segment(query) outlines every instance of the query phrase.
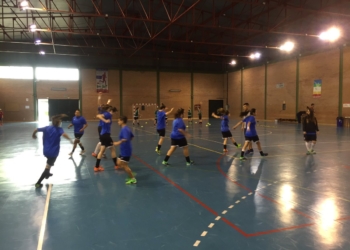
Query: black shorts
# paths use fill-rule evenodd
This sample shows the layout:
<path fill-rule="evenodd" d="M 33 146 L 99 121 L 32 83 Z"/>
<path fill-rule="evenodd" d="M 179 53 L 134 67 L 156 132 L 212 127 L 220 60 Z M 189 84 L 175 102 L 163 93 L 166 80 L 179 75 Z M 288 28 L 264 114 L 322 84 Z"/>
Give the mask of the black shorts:
<path fill-rule="evenodd" d="M 255 136 L 250 136 L 252 137 L 246 136 L 245 135 L 245 140 L 248 141 L 258 142 L 259 141 L 259 137 L 257 135 Z"/>
<path fill-rule="evenodd" d="M 76 139 L 80 140 L 81 138 L 84 134 L 80 134 L 76 133 L 73 135 L 75 135 L 75 139 Z"/>
<path fill-rule="evenodd" d="M 222 132 L 222 137 L 223 139 L 228 138 L 232 138 L 232 135 L 230 131 L 224 131 L 226 132 Z"/>
<path fill-rule="evenodd" d="M 138 117 L 134 117 L 134 120 L 138 120 L 140 118 Z"/>
<path fill-rule="evenodd" d="M 182 147 L 183 147 L 187 146 L 187 142 L 186 138 L 183 138 L 179 139 L 171 139 L 171 146 L 177 146 L 181 148 Z"/>
<path fill-rule="evenodd" d="M 120 160 L 128 163 L 129 162 L 131 157 L 129 156 L 127 157 L 119 155 L 118 158 Z"/>
<path fill-rule="evenodd" d="M 47 159 L 47 165 L 52 166 L 54 166 L 55 160 L 56 162 L 57 157 L 46 157 Z"/>
<path fill-rule="evenodd" d="M 100 143 L 101 141 L 101 136 L 102 126 L 98 126 L 98 132 Z"/>
<path fill-rule="evenodd" d="M 113 141 L 110 134 L 109 133 L 105 133 L 107 134 L 104 134 L 100 136 L 101 146 L 109 147 L 113 145 Z"/>
<path fill-rule="evenodd" d="M 160 137 L 165 137 L 165 129 L 158 129 L 157 131 Z"/>
<path fill-rule="evenodd" d="M 308 142 L 309 141 L 317 141 L 317 134 L 311 134 L 307 135 L 309 134 L 304 134 L 304 140 Z"/>

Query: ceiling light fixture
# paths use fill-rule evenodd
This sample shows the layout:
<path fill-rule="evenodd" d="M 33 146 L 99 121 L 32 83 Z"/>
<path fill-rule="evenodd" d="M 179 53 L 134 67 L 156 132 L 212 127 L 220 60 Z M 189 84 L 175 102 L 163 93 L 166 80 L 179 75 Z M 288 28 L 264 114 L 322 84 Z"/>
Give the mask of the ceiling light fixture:
<path fill-rule="evenodd" d="M 29 29 L 31 32 L 35 32 L 37 29 L 35 28 L 37 28 L 35 24 L 31 24 L 29 27 Z"/>
<path fill-rule="evenodd" d="M 261 54 L 257 52 L 252 54 L 249 56 L 251 59 L 259 59 L 261 56 Z"/>
<path fill-rule="evenodd" d="M 341 35 L 341 33 L 339 29 L 335 27 L 333 27 L 322 33 L 318 36 L 321 40 L 330 41 L 328 42 L 333 42 L 339 39 Z"/>
<path fill-rule="evenodd" d="M 39 54 L 41 55 L 45 55 L 45 51 L 40 51 Z"/>
<path fill-rule="evenodd" d="M 292 51 L 294 48 L 294 43 L 292 42 L 288 42 L 290 41 L 286 42 L 278 48 L 280 49 L 280 50 L 288 52 Z"/>
<path fill-rule="evenodd" d="M 41 44 L 41 40 L 40 39 L 36 39 L 38 40 L 35 40 L 34 44 L 35 42 L 35 45 L 37 45 Z"/>
<path fill-rule="evenodd" d="M 25 10 L 29 8 L 29 4 L 28 1 L 22 1 L 19 6 L 21 7 L 19 7 L 21 11 Z"/>
<path fill-rule="evenodd" d="M 233 60 L 228 64 L 232 65 L 236 65 L 236 61 L 234 60 Z"/>

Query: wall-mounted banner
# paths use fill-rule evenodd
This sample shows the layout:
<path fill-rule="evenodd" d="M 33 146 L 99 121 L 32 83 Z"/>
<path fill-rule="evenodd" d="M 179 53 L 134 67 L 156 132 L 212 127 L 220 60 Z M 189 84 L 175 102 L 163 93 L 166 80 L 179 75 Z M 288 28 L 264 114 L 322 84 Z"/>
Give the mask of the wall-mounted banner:
<path fill-rule="evenodd" d="M 321 97 L 321 92 L 322 80 L 320 79 L 316 79 L 315 81 L 314 79 L 313 90 L 313 96 L 314 98 L 318 98 Z"/>
<path fill-rule="evenodd" d="M 98 93 L 100 92 L 104 93 L 108 93 L 108 70 L 102 69 L 96 69 L 96 90 Z"/>

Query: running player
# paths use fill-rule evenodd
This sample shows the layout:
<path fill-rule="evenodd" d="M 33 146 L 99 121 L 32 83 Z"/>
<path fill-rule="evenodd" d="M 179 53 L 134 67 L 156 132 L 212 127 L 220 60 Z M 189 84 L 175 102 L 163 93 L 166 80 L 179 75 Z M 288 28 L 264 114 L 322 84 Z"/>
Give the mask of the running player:
<path fill-rule="evenodd" d="M 168 161 L 173 152 L 175 151 L 177 147 L 183 148 L 183 153 L 186 159 L 186 165 L 189 166 L 194 164 L 194 162 L 190 160 L 188 146 L 186 138 L 186 135 L 188 138 L 189 134 L 184 130 L 186 130 L 186 126 L 183 120 L 184 113 L 184 109 L 180 108 L 175 114 L 175 118 L 173 122 L 173 129 L 171 135 L 171 146 L 165 158 L 162 163 L 162 164 L 167 166 L 168 164 L 169 166 Z"/>
<path fill-rule="evenodd" d="M 256 114 L 256 109 L 252 108 L 250 111 L 250 116 L 248 116 L 242 121 L 246 123 L 245 143 L 242 149 L 241 154 L 240 160 L 246 160 L 245 156 L 244 158 L 245 151 L 248 147 L 249 146 L 249 142 L 253 142 L 252 141 L 256 143 L 261 156 L 267 156 L 268 154 L 263 152 L 255 126 L 256 126 L 256 122 L 255 118 Z"/>
<path fill-rule="evenodd" d="M 198 107 L 198 112 L 199 124 L 202 124 L 202 113 L 200 107 Z"/>
<path fill-rule="evenodd" d="M 246 125 L 248 125 L 244 122 L 243 121 L 246 117 L 250 115 L 249 103 L 244 103 L 243 106 L 243 112 L 240 113 L 240 117 L 242 120 L 236 124 L 233 128 L 234 129 L 236 129 L 240 124 L 241 126 L 241 128 L 244 132 L 244 136 L 246 132 Z M 249 142 L 249 143 L 246 154 L 247 153 L 248 155 L 249 153 L 253 154 L 254 152 L 253 148 L 252 147 L 252 142 Z"/>
<path fill-rule="evenodd" d="M 192 111 L 190 107 L 189 106 L 188 113 L 188 122 L 191 122 L 192 124 Z"/>
<path fill-rule="evenodd" d="M 306 112 L 306 116 L 303 117 L 302 126 L 303 124 L 303 131 L 305 143 L 307 150 L 307 155 L 314 154 L 316 154 L 316 151 L 314 151 L 314 147 L 316 143 L 317 139 L 317 134 L 319 130 L 317 120 L 315 116 L 314 117 L 314 112 L 312 108 L 308 108 Z"/>
<path fill-rule="evenodd" d="M 140 123 L 139 125 L 139 107 L 136 107 L 134 111 L 133 118 L 134 118 L 133 123 L 133 127 L 135 122 L 136 122 L 139 127 Z"/>
<path fill-rule="evenodd" d="M 155 150 L 159 155 L 162 152 L 160 151 L 163 141 L 164 141 L 166 124 L 166 116 L 172 112 L 173 111 L 173 107 L 170 111 L 166 112 L 165 111 L 166 106 L 163 103 L 162 105 L 158 111 L 157 114 L 157 121 L 158 119 L 157 126 L 157 132 L 159 135 L 159 141 L 157 146 Z"/>
<path fill-rule="evenodd" d="M 211 113 L 214 118 L 221 119 L 221 126 L 222 138 L 224 139 L 223 144 L 223 150 L 224 152 L 228 152 L 227 147 L 227 139 L 229 138 L 236 147 L 239 148 L 241 147 L 241 144 L 237 144 L 237 143 L 232 136 L 232 135 L 229 128 L 229 111 L 222 108 L 221 108 L 216 112 L 221 116 L 217 116 L 215 113 Z"/>
<path fill-rule="evenodd" d="M 131 141 L 134 137 L 134 136 L 130 129 L 126 124 L 127 122 L 127 116 L 123 116 L 119 118 L 118 123 L 122 128 L 121 129 L 119 137 L 119 141 L 114 143 L 115 147 L 120 145 L 120 156 L 119 154 L 117 165 L 118 163 L 118 168 L 123 168 L 127 173 L 129 177 L 129 178 L 126 179 L 126 184 L 135 184 L 138 182 L 137 181 L 128 164 L 130 160 L 132 153 L 132 148 Z"/>
<path fill-rule="evenodd" d="M 76 148 L 77 144 L 78 144 L 81 149 L 80 155 L 83 155 L 85 152 L 84 148 L 81 142 L 80 141 L 81 137 L 84 135 L 84 131 L 88 126 L 88 125 L 84 117 L 82 116 L 81 115 L 80 110 L 76 110 L 75 112 L 75 116 L 73 117 L 72 122 L 68 127 L 68 129 L 73 126 L 74 126 L 74 130 L 75 138 L 72 151 L 69 155 L 72 156 Z"/>
<path fill-rule="evenodd" d="M 59 154 L 60 148 L 60 137 L 62 136 L 69 140 L 73 145 L 73 142 L 60 126 L 63 118 L 68 116 L 61 114 L 63 115 L 58 115 L 51 117 L 52 123 L 53 125 L 35 129 L 31 137 L 34 139 L 38 138 L 36 137 L 37 132 L 43 132 L 43 151 L 44 155 L 47 159 L 46 167 L 39 179 L 35 185 L 36 188 L 39 188 L 43 186 L 42 182 L 44 178 L 47 179 L 53 175 L 50 172 L 51 167 L 53 166 Z"/>
<path fill-rule="evenodd" d="M 97 118 L 103 121 L 100 140 L 101 140 L 101 144 L 100 151 L 97 156 L 96 163 L 94 169 L 95 172 L 104 171 L 104 169 L 100 164 L 101 159 L 103 154 L 104 153 L 106 148 L 109 148 L 111 152 L 111 156 L 113 160 L 115 167 L 115 169 L 118 169 L 117 162 L 116 153 L 115 149 L 113 145 L 113 141 L 111 137 L 112 113 L 113 114 L 114 113 L 116 109 L 110 106 L 109 106 L 106 112 L 97 115 Z"/>
<path fill-rule="evenodd" d="M 4 125 L 3 124 L 4 113 L 3 112 L 1 108 L 0 111 L 0 126 Z"/>
<path fill-rule="evenodd" d="M 157 117 L 158 109 L 159 109 L 157 105 L 156 108 L 155 113 L 154 126 L 158 125 L 157 124 Z"/>
<path fill-rule="evenodd" d="M 99 120 L 98 129 L 99 142 L 97 144 L 95 148 L 95 150 L 92 154 L 92 156 L 97 157 L 97 155 L 100 151 L 101 144 L 100 139 L 100 135 L 102 128 L 102 124 L 103 124 L 101 120 Z M 107 103 L 105 104 L 101 104 L 101 96 L 99 96 L 98 99 L 98 114 L 101 114 L 105 112 L 108 106 L 112 100 L 113 99 L 108 99 Z M 105 153 L 104 155 L 103 153 L 103 157 L 106 157 Z"/>

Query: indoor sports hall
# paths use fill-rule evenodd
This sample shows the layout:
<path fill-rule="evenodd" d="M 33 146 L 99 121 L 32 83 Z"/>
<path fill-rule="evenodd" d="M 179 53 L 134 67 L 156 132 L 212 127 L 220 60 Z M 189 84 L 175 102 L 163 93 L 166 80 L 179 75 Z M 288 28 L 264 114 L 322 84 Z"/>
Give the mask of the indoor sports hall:
<path fill-rule="evenodd" d="M 192 249 L 307 250 L 350 249 L 350 182 L 350 92 L 349 1 L 330 0 L 281 0 L 153 0 L 50 0 L 0 0 L 0 250 L 93 250 L 112 249 L 173 250 Z"/>

